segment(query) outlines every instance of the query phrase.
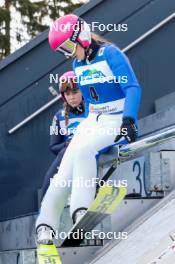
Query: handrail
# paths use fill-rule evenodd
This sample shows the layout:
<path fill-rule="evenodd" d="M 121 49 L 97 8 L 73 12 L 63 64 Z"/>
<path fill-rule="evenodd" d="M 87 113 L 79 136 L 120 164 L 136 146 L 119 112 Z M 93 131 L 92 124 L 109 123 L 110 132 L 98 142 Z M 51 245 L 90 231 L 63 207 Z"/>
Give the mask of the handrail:
<path fill-rule="evenodd" d="M 150 136 L 137 141 L 136 142 L 125 145 L 122 146 L 119 151 L 119 157 L 121 160 L 125 160 L 134 156 L 140 152 L 149 148 L 157 146 L 158 144 L 162 144 L 174 138 L 175 138 L 175 127 L 174 127 L 162 132 L 155 135 Z"/>
<path fill-rule="evenodd" d="M 123 52 L 127 52 L 128 51 L 134 47 L 145 39 L 149 36 L 155 32 L 174 18 L 175 18 L 175 12 L 173 13 L 165 19 L 163 20 L 159 23 L 144 34 L 142 35 L 134 41 L 124 48 L 122 50 Z M 57 97 L 54 99 L 49 102 L 43 106 L 35 112 L 26 118 L 14 127 L 9 130 L 8 133 L 11 134 L 12 134 L 27 123 L 35 117 L 51 106 L 53 104 L 62 97 L 60 96 L 59 98 Z M 55 99 L 57 98 L 57 100 Z"/>
<path fill-rule="evenodd" d="M 21 127 L 25 124 L 27 123 L 42 112 L 52 105 L 56 102 L 61 98 L 61 95 L 59 95 L 57 96 L 46 104 L 42 106 L 42 107 L 32 114 L 26 118 L 21 122 L 7 132 L 10 134 L 11 134 L 18 130 Z"/>
<path fill-rule="evenodd" d="M 175 12 L 173 13 L 169 16 L 163 20 L 155 26 L 145 33 L 138 38 L 130 44 L 127 46 L 121 51 L 126 52 L 129 50 L 134 47 L 145 39 L 149 36 L 155 32 L 170 21 L 171 20 L 174 18 L 175 18 Z"/>

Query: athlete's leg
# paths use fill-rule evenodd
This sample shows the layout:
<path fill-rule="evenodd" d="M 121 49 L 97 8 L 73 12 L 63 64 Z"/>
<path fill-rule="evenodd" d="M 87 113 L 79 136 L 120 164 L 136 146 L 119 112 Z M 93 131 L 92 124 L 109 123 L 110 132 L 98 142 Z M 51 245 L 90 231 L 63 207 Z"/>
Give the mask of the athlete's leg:
<path fill-rule="evenodd" d="M 96 190 L 96 183 L 95 185 L 97 175 L 97 171 L 96 156 L 99 151 L 109 146 L 114 144 L 114 140 L 116 135 L 119 131 L 121 124 L 122 120 L 122 116 L 106 115 L 98 117 L 98 122 L 93 118 L 89 119 L 89 123 L 86 123 L 87 129 L 89 124 L 91 128 L 91 134 L 84 135 L 84 142 L 80 139 L 81 143 L 77 149 L 76 154 L 74 159 L 73 174 L 73 179 L 71 201 L 71 206 L 70 210 L 72 215 L 78 208 L 84 208 L 84 207 L 88 208 L 91 203 L 94 199 Z"/>
<path fill-rule="evenodd" d="M 70 190 L 72 178 L 73 165 L 74 157 L 76 150 L 77 146 L 79 146 L 79 135 L 83 129 L 84 128 L 80 129 L 79 128 L 83 127 L 84 122 L 86 124 L 85 119 L 79 126 L 76 133 L 67 148 L 60 165 L 59 170 L 54 176 L 52 182 L 49 187 L 43 199 L 41 206 L 40 213 L 37 219 L 36 224 L 36 226 L 37 230 L 39 226 L 43 225 L 47 225 L 51 227 L 53 228 L 51 229 L 57 230 L 59 226 L 59 223 L 60 217 L 66 203 Z"/>
<path fill-rule="evenodd" d="M 36 229 L 39 226 L 44 224 L 49 226 L 53 228 L 51 229 L 57 230 L 59 226 L 59 222 L 61 214 L 63 210 L 69 195 L 70 191 L 72 175 L 73 165 L 73 157 L 74 153 L 71 146 L 73 142 L 71 142 L 68 147 L 64 155 L 58 171 L 54 176 L 48 189 L 43 199 L 41 206 L 40 213 L 37 219 L 36 224 Z"/>

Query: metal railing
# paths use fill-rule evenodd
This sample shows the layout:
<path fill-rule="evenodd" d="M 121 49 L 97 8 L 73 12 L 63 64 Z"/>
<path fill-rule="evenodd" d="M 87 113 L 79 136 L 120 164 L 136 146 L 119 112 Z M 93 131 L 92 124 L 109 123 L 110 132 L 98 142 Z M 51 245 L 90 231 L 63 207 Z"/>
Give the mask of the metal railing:
<path fill-rule="evenodd" d="M 120 164 L 135 157 L 137 154 L 141 154 L 141 152 L 153 147 L 163 144 L 172 139 L 175 139 L 175 127 L 173 126 L 167 130 L 159 133 L 155 135 L 150 136 L 132 143 L 125 145 L 118 145 L 114 147 L 118 149 L 116 154 L 111 156 L 107 161 L 103 162 L 102 161 L 103 165 L 109 165 L 109 167 L 105 174 L 102 178 L 102 180 L 107 181 L 111 176 L 117 168 L 119 164 Z M 175 144 L 174 147 L 175 149 Z"/>
<path fill-rule="evenodd" d="M 154 147 L 161 144 L 165 143 L 170 140 L 174 138 L 175 138 L 175 128 L 174 126 L 163 132 L 145 138 L 121 147 L 119 153 L 119 157 L 121 160 L 125 160 L 132 157 L 136 155 L 140 152 L 149 148 Z"/>
<path fill-rule="evenodd" d="M 174 18 L 175 18 L 175 12 L 173 13 L 165 19 L 163 20 L 159 23 L 144 34 L 142 35 L 126 47 L 123 49 L 122 50 L 123 52 L 127 52 L 128 51 L 144 40 L 149 36 L 151 35 L 165 25 Z"/>
<path fill-rule="evenodd" d="M 31 120 L 37 116 L 48 108 L 54 104 L 59 100 L 60 100 L 61 96 L 59 95 L 57 96 L 46 104 L 42 106 L 42 107 L 32 114 L 26 118 L 21 122 L 7 132 L 10 134 L 12 134 L 20 128 L 26 124 Z"/>
<path fill-rule="evenodd" d="M 165 25 L 174 18 L 175 18 L 175 12 L 163 20 L 159 23 L 144 34 L 142 35 L 130 44 L 121 50 L 124 52 L 126 52 L 128 51 L 137 45 L 149 36 L 151 35 Z M 12 134 L 20 128 L 26 124 L 38 115 L 40 114 L 55 103 L 57 101 L 62 97 L 60 96 L 56 96 L 55 98 L 43 106 L 35 112 L 26 118 L 18 124 L 12 128 L 7 132 L 10 134 Z"/>

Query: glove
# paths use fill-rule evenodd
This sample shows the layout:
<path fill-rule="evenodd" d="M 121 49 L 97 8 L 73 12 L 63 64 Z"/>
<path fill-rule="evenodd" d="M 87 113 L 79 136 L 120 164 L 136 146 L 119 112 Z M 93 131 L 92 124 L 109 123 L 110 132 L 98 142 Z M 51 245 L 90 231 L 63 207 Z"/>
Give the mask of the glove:
<path fill-rule="evenodd" d="M 133 118 L 129 117 L 123 117 L 123 121 L 121 126 L 120 129 L 120 134 L 116 136 L 115 140 L 113 141 L 116 142 L 122 138 L 123 136 L 128 142 L 129 143 L 136 141 L 136 139 L 138 135 L 138 130 L 136 126 Z"/>

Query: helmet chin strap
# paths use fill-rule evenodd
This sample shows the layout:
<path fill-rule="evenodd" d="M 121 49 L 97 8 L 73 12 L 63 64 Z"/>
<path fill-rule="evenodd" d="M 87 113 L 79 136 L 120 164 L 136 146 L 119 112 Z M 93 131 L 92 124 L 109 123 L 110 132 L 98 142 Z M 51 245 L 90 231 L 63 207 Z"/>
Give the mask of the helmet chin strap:
<path fill-rule="evenodd" d="M 90 45 L 90 47 L 89 45 L 86 49 L 85 47 L 85 57 L 84 61 L 85 59 L 87 63 L 91 61 L 96 55 L 100 47 L 100 46 L 93 38 L 92 41 Z"/>

